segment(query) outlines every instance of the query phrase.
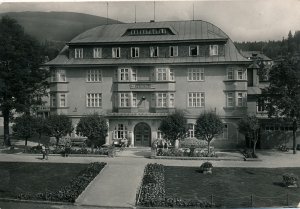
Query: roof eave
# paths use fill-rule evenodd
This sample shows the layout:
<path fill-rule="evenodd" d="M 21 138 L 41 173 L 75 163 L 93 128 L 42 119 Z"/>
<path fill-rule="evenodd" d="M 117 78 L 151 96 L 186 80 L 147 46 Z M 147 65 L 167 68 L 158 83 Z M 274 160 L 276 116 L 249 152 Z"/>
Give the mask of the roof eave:
<path fill-rule="evenodd" d="M 125 45 L 140 44 L 159 43 L 170 43 L 174 44 L 174 42 L 179 43 L 184 43 L 209 42 L 222 42 L 226 43 L 228 39 L 229 38 L 219 38 L 215 39 L 197 39 L 179 40 L 166 40 L 140 41 L 129 41 L 111 42 L 67 42 L 66 45 L 70 46 L 95 45 L 100 45 L 98 44 L 105 45 L 120 44 Z"/>
<path fill-rule="evenodd" d="M 253 61 L 225 61 L 223 62 L 190 62 L 172 63 L 136 63 L 132 64 L 128 63 L 120 64 L 122 63 L 114 64 L 72 64 L 64 64 L 60 63 L 54 64 L 46 64 L 48 63 L 43 64 L 43 66 L 62 67 L 83 67 L 102 66 L 121 66 L 119 65 L 126 66 L 128 65 L 133 66 L 140 66 L 159 65 L 173 65 L 177 66 L 190 64 L 188 65 L 220 65 L 237 64 L 241 64 L 245 65 L 250 63 Z"/>

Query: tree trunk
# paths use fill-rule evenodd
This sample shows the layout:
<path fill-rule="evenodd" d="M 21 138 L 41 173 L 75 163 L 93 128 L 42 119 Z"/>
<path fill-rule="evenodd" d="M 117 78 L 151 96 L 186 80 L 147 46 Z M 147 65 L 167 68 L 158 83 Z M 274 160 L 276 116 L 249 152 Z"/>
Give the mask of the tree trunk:
<path fill-rule="evenodd" d="M 29 139 L 25 138 L 25 145 L 24 152 L 27 153 L 27 148 L 28 140 Z"/>
<path fill-rule="evenodd" d="M 297 123 L 295 118 L 293 121 L 293 154 L 296 154 L 296 137 Z"/>
<path fill-rule="evenodd" d="M 92 139 L 91 144 L 91 152 L 94 153 L 94 143 Z"/>
<path fill-rule="evenodd" d="M 208 140 L 208 156 L 210 153 L 210 140 Z"/>
<path fill-rule="evenodd" d="M 254 133 L 253 149 L 253 155 L 256 156 L 256 146 L 258 139 L 258 133 L 256 130 Z"/>
<path fill-rule="evenodd" d="M 58 147 L 59 143 L 59 137 L 56 137 L 56 147 Z"/>
<path fill-rule="evenodd" d="M 4 144 L 7 146 L 11 146 L 10 138 L 9 129 L 9 121 L 10 111 L 8 110 L 3 110 L 2 113 L 3 113 L 4 125 Z"/>
<path fill-rule="evenodd" d="M 256 139 L 253 143 L 253 155 L 256 156 L 256 147 L 257 141 Z"/>

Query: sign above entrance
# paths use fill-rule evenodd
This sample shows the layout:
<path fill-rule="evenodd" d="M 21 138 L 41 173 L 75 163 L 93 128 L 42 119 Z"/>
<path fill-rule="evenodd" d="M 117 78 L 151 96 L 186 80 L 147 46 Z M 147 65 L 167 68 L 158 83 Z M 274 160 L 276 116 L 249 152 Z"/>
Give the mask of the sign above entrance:
<path fill-rule="evenodd" d="M 152 84 L 148 84 L 140 83 L 138 84 L 129 84 L 130 89 L 153 89 L 156 87 Z"/>

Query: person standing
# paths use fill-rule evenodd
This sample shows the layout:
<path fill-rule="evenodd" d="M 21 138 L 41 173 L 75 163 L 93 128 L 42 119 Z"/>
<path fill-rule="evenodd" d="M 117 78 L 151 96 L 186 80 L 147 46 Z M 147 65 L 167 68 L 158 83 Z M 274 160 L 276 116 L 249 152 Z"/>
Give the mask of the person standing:
<path fill-rule="evenodd" d="M 44 161 L 46 154 L 46 149 L 44 145 L 42 145 L 42 150 L 41 151 L 43 156 L 42 158 Z"/>

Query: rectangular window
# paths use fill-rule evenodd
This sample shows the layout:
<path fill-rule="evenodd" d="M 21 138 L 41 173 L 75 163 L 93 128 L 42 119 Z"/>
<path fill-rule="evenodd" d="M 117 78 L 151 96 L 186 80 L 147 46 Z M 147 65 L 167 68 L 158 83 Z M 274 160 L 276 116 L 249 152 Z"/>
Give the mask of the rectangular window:
<path fill-rule="evenodd" d="M 170 93 L 169 96 L 169 107 L 174 107 L 175 105 L 175 97 L 174 93 Z"/>
<path fill-rule="evenodd" d="M 170 46 L 170 57 L 177 57 L 178 55 L 178 46 Z"/>
<path fill-rule="evenodd" d="M 237 72 L 237 76 L 238 80 L 243 80 L 244 78 L 243 73 L 244 75 L 243 70 L 238 70 Z"/>
<path fill-rule="evenodd" d="M 189 123 L 188 126 L 188 137 L 193 138 L 195 137 L 195 124 Z"/>
<path fill-rule="evenodd" d="M 162 139 L 163 137 L 162 136 L 162 132 L 158 130 L 157 133 L 157 139 Z"/>
<path fill-rule="evenodd" d="M 227 95 L 227 107 L 234 107 L 234 93 L 230 92 L 228 92 Z"/>
<path fill-rule="evenodd" d="M 157 47 L 150 47 L 150 57 L 158 57 L 159 55 L 159 48 Z"/>
<path fill-rule="evenodd" d="M 167 107 L 167 94 L 165 93 L 157 93 L 157 98 L 156 96 L 157 100 L 157 105 L 155 106 L 160 107 Z"/>
<path fill-rule="evenodd" d="M 167 68 L 157 68 L 157 80 L 160 81 L 166 81 L 167 79 Z"/>
<path fill-rule="evenodd" d="M 94 70 L 88 70 L 87 73 L 87 82 L 101 82 L 102 80 L 102 74 L 101 70 L 97 69 L 92 69 Z"/>
<path fill-rule="evenodd" d="M 66 74 L 65 70 L 59 70 L 58 73 L 58 81 L 61 82 L 66 82 Z"/>
<path fill-rule="evenodd" d="M 135 69 L 131 69 L 131 81 L 137 81 L 137 70 Z"/>
<path fill-rule="evenodd" d="M 101 107 L 102 105 L 102 94 L 100 93 L 88 93 L 87 96 L 87 107 Z"/>
<path fill-rule="evenodd" d="M 129 98 L 129 93 L 119 93 L 119 99 L 120 97 L 119 103 L 119 107 L 129 107 L 130 103 L 129 105 L 129 100 L 130 96 Z"/>
<path fill-rule="evenodd" d="M 60 94 L 60 107 L 66 107 L 66 95 L 64 94 Z"/>
<path fill-rule="evenodd" d="M 56 107 L 56 94 L 51 94 L 50 97 L 51 105 L 50 103 L 51 107 Z"/>
<path fill-rule="evenodd" d="M 123 124 L 118 124 L 115 128 L 113 138 L 116 139 L 120 139 L 127 138 L 127 127 Z"/>
<path fill-rule="evenodd" d="M 51 82 L 56 82 L 56 70 L 51 70 Z"/>
<path fill-rule="evenodd" d="M 131 57 L 133 58 L 135 58 L 139 57 L 139 48 L 137 47 L 131 47 Z"/>
<path fill-rule="evenodd" d="M 52 70 L 51 73 L 51 82 L 66 82 L 67 78 L 66 80 L 66 74 L 65 70 Z"/>
<path fill-rule="evenodd" d="M 264 112 L 268 109 L 266 109 L 269 102 L 268 100 L 264 100 L 263 98 L 259 98 L 257 102 L 257 112 Z"/>
<path fill-rule="evenodd" d="M 188 71 L 188 81 L 204 81 L 204 69 L 202 68 L 189 68 Z"/>
<path fill-rule="evenodd" d="M 223 128 L 223 133 L 222 136 L 223 134 L 223 139 L 226 140 L 228 139 L 228 124 L 222 124 L 224 125 Z"/>
<path fill-rule="evenodd" d="M 217 56 L 218 54 L 218 45 L 210 45 L 209 50 L 210 48 L 209 52 L 210 56 Z"/>
<path fill-rule="evenodd" d="M 238 93 L 237 96 L 237 105 L 238 107 L 242 107 L 243 105 L 243 93 Z"/>
<path fill-rule="evenodd" d="M 75 59 L 82 58 L 83 58 L 83 48 L 75 48 Z"/>
<path fill-rule="evenodd" d="M 175 77 L 174 70 L 172 69 L 170 69 L 170 81 L 175 81 Z"/>
<path fill-rule="evenodd" d="M 120 70 L 119 68 L 120 76 L 120 81 L 129 81 L 129 69 L 127 68 L 121 68 Z"/>
<path fill-rule="evenodd" d="M 116 48 L 112 48 L 112 58 L 120 58 L 120 51 L 121 51 L 120 47 Z"/>
<path fill-rule="evenodd" d="M 199 46 L 195 45 L 193 45 L 189 47 L 189 55 L 192 56 L 198 56 L 199 52 Z"/>
<path fill-rule="evenodd" d="M 234 69 L 232 68 L 228 68 L 227 71 L 227 79 L 229 80 L 233 80 L 234 78 Z"/>
<path fill-rule="evenodd" d="M 132 107 L 137 107 L 137 95 L 138 94 L 134 93 L 132 95 Z"/>
<path fill-rule="evenodd" d="M 94 48 L 93 51 L 93 58 L 102 58 L 102 48 Z"/>
<path fill-rule="evenodd" d="M 204 107 L 205 105 L 205 97 L 204 92 L 189 92 L 188 95 L 188 107 Z"/>

